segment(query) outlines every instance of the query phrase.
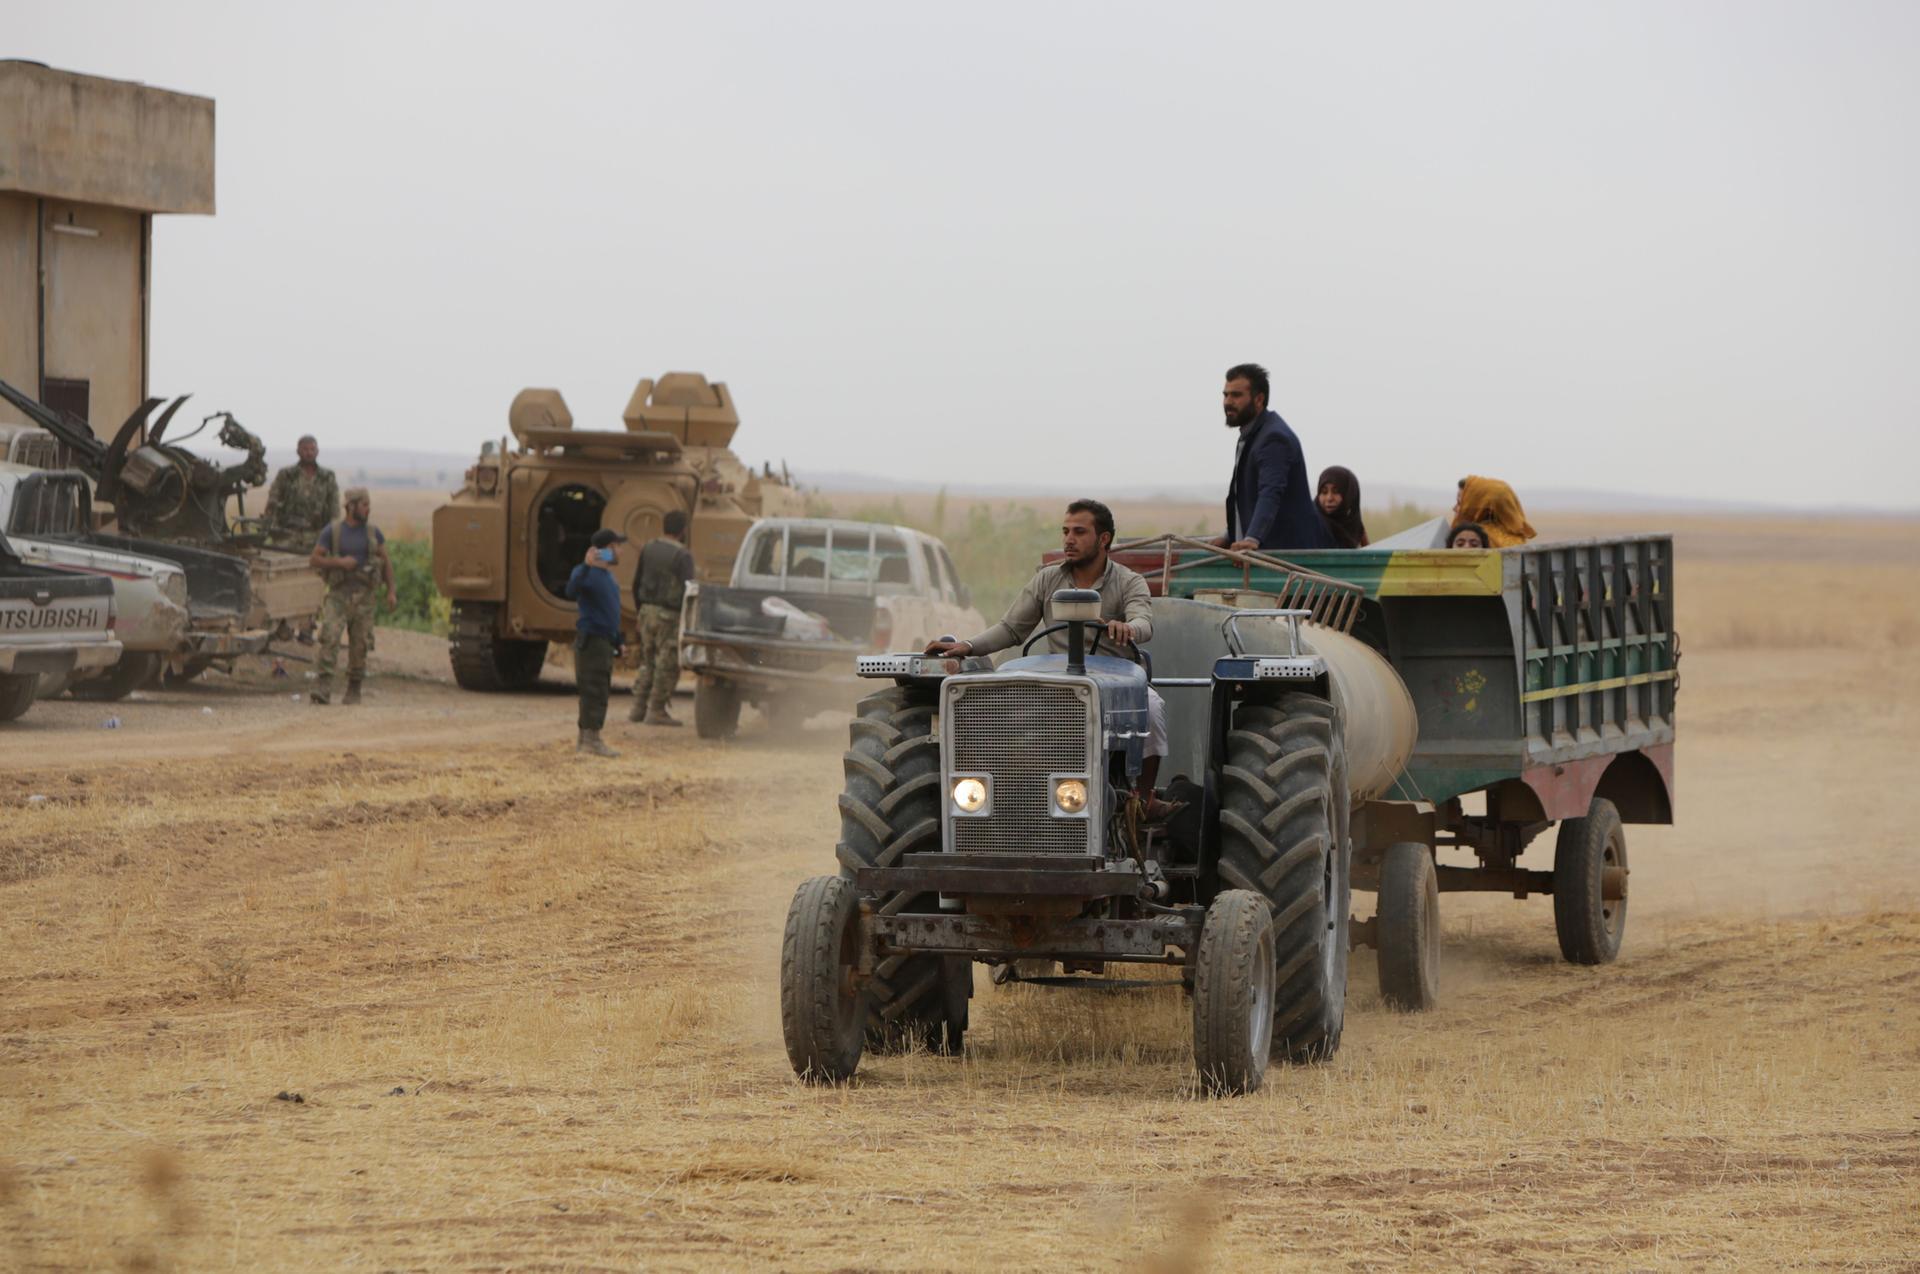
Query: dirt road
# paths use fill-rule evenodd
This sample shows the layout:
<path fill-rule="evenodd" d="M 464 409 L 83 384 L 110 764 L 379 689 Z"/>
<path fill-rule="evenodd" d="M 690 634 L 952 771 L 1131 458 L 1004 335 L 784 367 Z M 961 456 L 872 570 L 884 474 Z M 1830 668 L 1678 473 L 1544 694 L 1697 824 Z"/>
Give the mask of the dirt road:
<path fill-rule="evenodd" d="M 1920 863 L 1905 795 L 1920 736 L 1920 673 L 1900 651 L 1865 645 L 1806 660 L 1765 646 L 1690 649 L 1684 664 L 1679 826 L 1631 830 L 1635 895 L 1624 956 L 1603 970 L 1560 963 L 1547 900 L 1447 899 L 1445 1004 L 1424 1017 L 1386 1012 L 1358 952 L 1345 1048 L 1329 1066 L 1276 1072 L 1253 1099 L 1204 1101 L 1193 1092 L 1185 1005 L 1176 991 L 1094 994 L 980 986 L 968 1057 L 870 1060 L 851 1089 L 814 1091 L 792 1080 L 779 1040 L 774 979 L 781 913 L 797 880 L 830 869 L 842 730 L 828 717 L 787 743 L 751 727 L 730 747 L 619 725 L 619 762 L 576 760 L 566 687 L 506 698 L 463 695 L 437 680 L 432 644 L 382 634 L 383 657 L 416 675 L 384 678 L 361 710 L 307 708 L 298 672 L 120 705 L 40 704 L 0 741 L 0 1265 L 13 1268 L 805 1269 L 1498 1267 L 1912 1268 L 1920 1239 Z"/>

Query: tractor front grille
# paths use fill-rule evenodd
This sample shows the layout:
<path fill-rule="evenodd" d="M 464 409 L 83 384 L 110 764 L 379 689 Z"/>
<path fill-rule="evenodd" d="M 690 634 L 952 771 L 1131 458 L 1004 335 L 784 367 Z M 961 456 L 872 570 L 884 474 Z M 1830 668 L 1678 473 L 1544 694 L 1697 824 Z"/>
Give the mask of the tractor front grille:
<path fill-rule="evenodd" d="M 1062 772 L 1088 774 L 1100 781 L 1091 753 L 1096 697 L 1091 685 L 997 677 L 967 682 L 949 681 L 944 726 L 948 773 L 987 773 L 992 779 L 992 813 L 984 818 L 949 815 L 953 850 L 960 852 L 1088 854 L 1091 819 L 1053 817 L 1048 776 Z"/>

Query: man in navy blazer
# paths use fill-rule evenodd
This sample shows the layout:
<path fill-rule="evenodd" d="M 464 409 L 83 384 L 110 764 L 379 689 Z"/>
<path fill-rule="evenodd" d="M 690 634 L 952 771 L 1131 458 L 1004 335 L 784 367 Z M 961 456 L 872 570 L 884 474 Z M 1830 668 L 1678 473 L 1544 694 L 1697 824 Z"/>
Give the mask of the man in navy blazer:
<path fill-rule="evenodd" d="M 1289 550 L 1335 547 L 1316 506 L 1313 485 L 1298 438 L 1278 414 L 1268 409 L 1269 379 L 1264 367 L 1250 363 L 1235 366 L 1227 371 L 1222 400 L 1226 426 L 1240 430 L 1233 472 L 1226 500 L 1227 534 L 1214 542 L 1235 549 Z"/>

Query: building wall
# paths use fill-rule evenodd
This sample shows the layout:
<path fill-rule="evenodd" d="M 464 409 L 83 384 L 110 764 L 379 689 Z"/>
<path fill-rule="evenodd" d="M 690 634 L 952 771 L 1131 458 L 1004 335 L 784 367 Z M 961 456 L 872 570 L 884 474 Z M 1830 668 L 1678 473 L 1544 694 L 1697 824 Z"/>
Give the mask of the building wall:
<path fill-rule="evenodd" d="M 99 436 L 108 437 L 146 395 L 147 299 L 145 251 L 150 223 L 143 213 L 0 193 L 0 376 L 37 399 L 48 400 L 47 380 L 87 382 L 89 422 Z M 0 402 L 0 421 L 24 423 L 22 416 L 8 405 Z"/>
<path fill-rule="evenodd" d="M 38 288 L 36 273 L 37 200 L 30 196 L 0 193 L 0 378 L 29 394 L 38 396 Z M 24 423 L 23 418 L 8 405 L 0 401 L 0 422 Z"/>
<path fill-rule="evenodd" d="M 108 439 L 145 395 L 145 289 L 143 275 L 144 216 L 132 211 L 45 200 L 42 244 L 45 264 L 44 339 L 44 378 L 90 382 L 90 422 L 98 436 Z M 93 235 L 64 232 L 55 226 L 98 232 Z"/>
<path fill-rule="evenodd" d="M 0 189 L 155 213 L 214 213 L 214 101 L 134 83 L 72 73 L 22 61 L 0 60 Z"/>

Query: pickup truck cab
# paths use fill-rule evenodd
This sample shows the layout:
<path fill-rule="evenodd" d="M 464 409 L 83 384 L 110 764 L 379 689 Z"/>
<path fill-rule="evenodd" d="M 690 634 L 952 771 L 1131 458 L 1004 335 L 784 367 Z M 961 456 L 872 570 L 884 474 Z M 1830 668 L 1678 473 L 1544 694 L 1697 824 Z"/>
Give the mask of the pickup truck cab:
<path fill-rule="evenodd" d="M 112 667 L 120 658 L 123 650 L 114 633 L 113 582 L 103 577 L 52 570 L 26 563 L 4 536 L 0 536 L 0 722 L 17 719 L 33 704 L 41 677 L 66 678 Z"/>
<path fill-rule="evenodd" d="M 742 542 L 728 586 L 690 584 L 684 604 L 681 631 L 682 665 L 696 674 L 695 722 L 702 738 L 724 737 L 735 732 L 742 703 L 751 703 L 773 719 L 798 719 L 827 708 L 850 706 L 859 695 L 853 655 L 918 646 L 939 635 L 976 633 L 985 626 L 942 541 L 907 527 L 835 519 L 771 518 L 755 523 Z"/>
<path fill-rule="evenodd" d="M 0 523 L 19 557 L 30 565 L 109 579 L 115 597 L 116 635 L 124 650 L 119 663 L 94 675 L 77 677 L 69 687 L 76 698 L 116 700 L 159 677 L 166 658 L 186 648 L 189 617 L 188 586 L 184 570 L 172 561 L 132 553 L 92 541 L 89 495 L 85 476 L 71 471 L 48 472 L 13 463 L 0 463 Z M 41 685 L 41 698 L 59 691 L 57 677 Z"/>

